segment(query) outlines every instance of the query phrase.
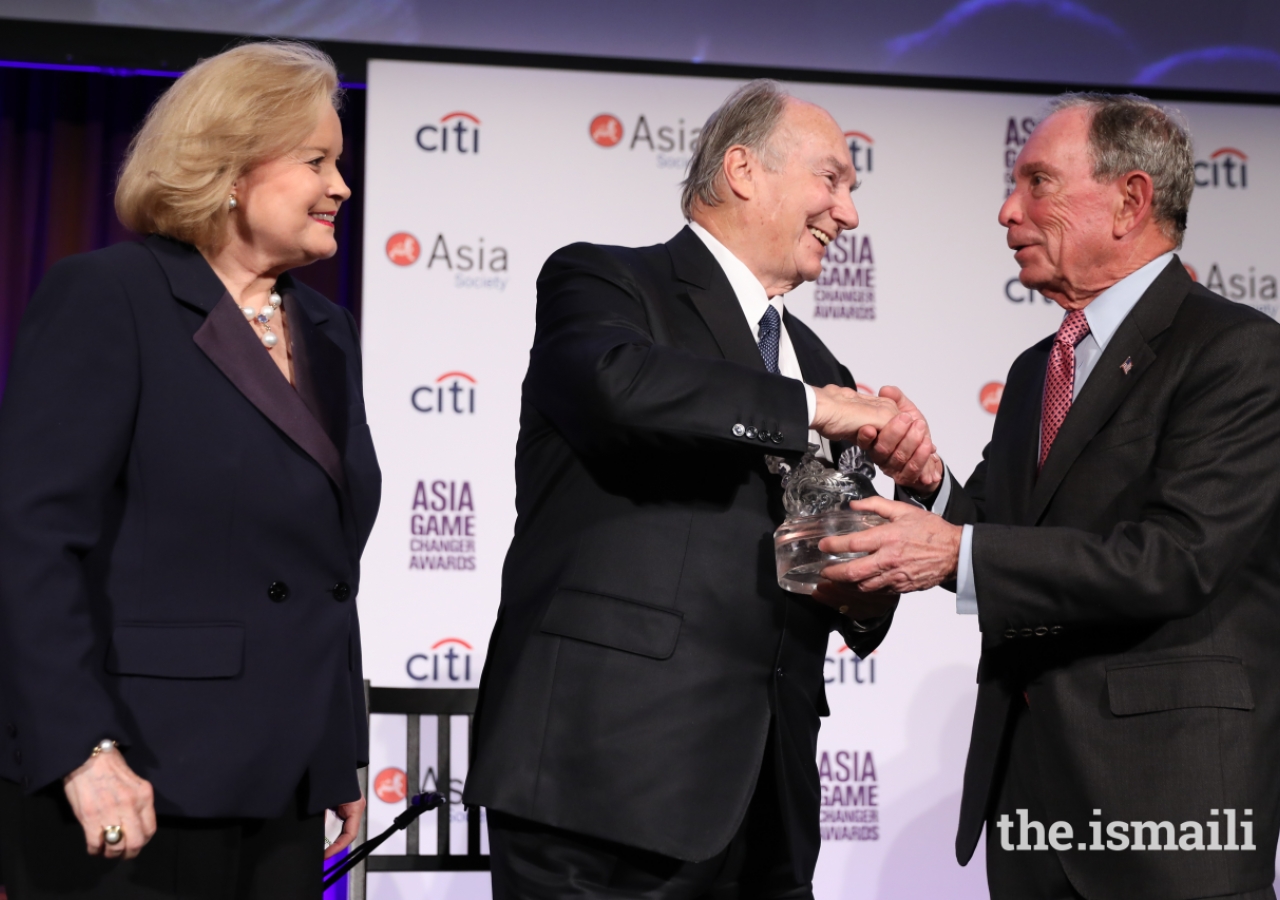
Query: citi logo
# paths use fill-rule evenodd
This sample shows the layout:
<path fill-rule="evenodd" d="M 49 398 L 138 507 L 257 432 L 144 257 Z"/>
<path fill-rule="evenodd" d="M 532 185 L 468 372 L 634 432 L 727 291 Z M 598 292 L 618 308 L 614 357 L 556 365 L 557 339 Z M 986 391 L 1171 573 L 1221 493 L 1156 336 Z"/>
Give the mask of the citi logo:
<path fill-rule="evenodd" d="M 419 682 L 470 683 L 472 679 L 472 645 L 460 638 L 449 637 L 440 640 L 432 645 L 429 652 L 417 653 L 409 657 L 406 666 L 406 672 L 411 679 Z"/>
<path fill-rule="evenodd" d="M 421 150 L 431 153 L 479 154 L 480 120 L 470 112 L 456 111 L 443 116 L 438 125 L 430 124 L 420 127 L 416 133 L 416 143 Z"/>
<path fill-rule="evenodd" d="M 449 371 L 439 376 L 433 385 L 418 386 L 411 394 L 411 404 L 416 411 L 423 413 L 466 415 L 474 414 L 476 410 L 476 379 L 465 372 L 457 371 Z"/>
<path fill-rule="evenodd" d="M 873 148 L 874 140 L 867 134 L 857 131 L 845 131 L 844 136 L 848 145 L 855 171 L 861 174 L 873 172 Z"/>
<path fill-rule="evenodd" d="M 875 651 L 865 660 L 859 658 L 845 645 L 840 648 L 834 657 L 826 657 L 824 667 L 824 679 L 827 684 L 876 684 Z"/>
<path fill-rule="evenodd" d="M 1195 183 L 1197 187 L 1224 187 L 1228 189 L 1247 189 L 1247 155 L 1240 150 L 1232 147 L 1223 147 L 1210 154 L 1209 159 L 1196 161 L 1194 165 L 1195 175 Z"/>

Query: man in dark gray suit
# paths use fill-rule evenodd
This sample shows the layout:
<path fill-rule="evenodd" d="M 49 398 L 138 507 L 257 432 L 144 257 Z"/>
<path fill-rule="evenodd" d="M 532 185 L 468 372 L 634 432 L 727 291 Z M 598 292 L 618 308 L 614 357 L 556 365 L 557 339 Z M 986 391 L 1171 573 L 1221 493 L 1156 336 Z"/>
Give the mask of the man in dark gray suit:
<path fill-rule="evenodd" d="M 524 388 L 516 461 L 518 522 L 504 568 L 502 600 L 485 667 L 476 724 L 477 753 L 464 798 L 488 808 L 495 897 L 768 897 L 809 898 L 818 849 L 819 782 L 815 756 L 819 717 L 827 714 L 823 668 L 829 634 L 836 629 L 864 657 L 884 639 L 896 599 L 847 589 L 828 606 L 778 588 L 771 536 L 782 518 L 780 482 L 767 457 L 797 456 L 815 442 L 830 462 L 840 461 L 862 426 L 873 432 L 892 420 L 920 444 L 916 467 L 929 467 L 932 452 L 923 423 L 888 399 L 859 396 L 849 372 L 783 304 L 782 295 L 819 274 L 826 245 L 859 222 L 849 194 L 856 177 L 842 130 L 824 110 L 789 98 L 770 82 L 755 82 L 733 95 L 705 126 L 684 189 L 684 211 L 691 224 L 665 244 L 639 249 L 576 244 L 555 252 L 539 277 L 536 333 Z"/>
<path fill-rule="evenodd" d="M 988 880 L 993 898 L 1140 900 L 1223 897 L 1271 900 L 1280 809 L 1280 653 L 1280 325 L 1247 306 L 1234 304 L 1194 283 L 1173 251 L 1181 244 L 1194 179 L 1190 136 L 1171 114 L 1143 98 L 1068 94 L 1056 101 L 1018 156 L 1015 189 L 999 213 L 1026 284 L 1068 311 L 1058 332 L 1024 352 L 1012 366 L 984 460 L 965 486 L 915 487 L 915 499 L 944 513 L 941 518 L 910 504 L 875 499 L 865 504 L 893 522 L 860 535 L 830 540 L 830 549 L 871 551 L 871 555 L 826 572 L 870 590 L 918 590 L 944 582 L 957 591 L 958 612 L 977 613 L 983 637 L 977 702 L 955 851 L 966 864 L 986 823 Z M 893 424 L 866 446 L 873 460 L 911 453 L 915 440 Z"/>

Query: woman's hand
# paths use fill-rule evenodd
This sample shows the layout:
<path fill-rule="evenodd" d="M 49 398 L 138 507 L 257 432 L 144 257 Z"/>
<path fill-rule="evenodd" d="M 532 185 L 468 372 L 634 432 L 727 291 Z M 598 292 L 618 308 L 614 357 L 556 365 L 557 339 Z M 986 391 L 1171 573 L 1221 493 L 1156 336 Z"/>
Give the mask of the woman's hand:
<path fill-rule="evenodd" d="M 118 749 L 94 754 L 86 762 L 63 779 L 65 793 L 75 815 L 84 830 L 89 855 L 102 855 L 109 859 L 133 859 L 157 831 L 152 785 L 134 773 Z M 117 825 L 123 832 L 122 839 L 115 845 L 105 841 L 105 828 Z"/>
<path fill-rule="evenodd" d="M 366 802 L 362 796 L 359 800 L 339 805 L 334 811 L 338 818 L 343 820 L 342 831 L 332 844 L 324 850 L 324 858 L 328 859 L 348 847 L 355 840 L 365 810 Z"/>

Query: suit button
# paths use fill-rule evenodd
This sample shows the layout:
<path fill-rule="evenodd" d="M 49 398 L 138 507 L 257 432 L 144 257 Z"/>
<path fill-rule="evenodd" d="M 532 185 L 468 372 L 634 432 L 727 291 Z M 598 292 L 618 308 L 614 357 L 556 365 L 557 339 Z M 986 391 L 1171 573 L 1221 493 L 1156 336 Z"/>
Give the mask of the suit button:
<path fill-rule="evenodd" d="M 269 599 L 277 603 L 285 601 L 289 597 L 290 589 L 286 583 L 279 581 L 274 581 L 269 586 L 267 590 L 267 595 Z"/>
<path fill-rule="evenodd" d="M 1051 635 L 1056 635 L 1062 633 L 1063 627 L 1059 625 L 1054 625 L 1049 630 Z"/>
<path fill-rule="evenodd" d="M 745 436 L 749 439 L 755 439 L 757 436 L 757 429 L 753 426 L 748 426 L 745 430 Z"/>
<path fill-rule="evenodd" d="M 738 437 L 742 437 L 746 432 L 746 428 L 742 424 L 738 423 L 733 426 L 732 431 L 733 435 Z"/>
<path fill-rule="evenodd" d="M 758 439 L 762 442 L 769 442 L 771 436 L 769 432 L 762 430 L 758 433 Z"/>
<path fill-rule="evenodd" d="M 1034 634 L 1037 636 L 1044 636 L 1049 633 L 1049 628 L 1045 626 L 1040 626 L 1034 629 Z"/>
<path fill-rule="evenodd" d="M 1019 630 L 1019 636 L 1024 638 L 1028 638 L 1033 636 L 1034 632 L 1030 627 L 1026 627 Z"/>
<path fill-rule="evenodd" d="M 351 597 L 351 588 L 346 582 L 338 582 L 331 588 L 331 592 L 337 602 L 345 602 Z"/>
<path fill-rule="evenodd" d="M 1003 636 L 1007 639 L 1013 639 L 1017 637 L 1017 633 L 1016 629 L 1011 628 L 1005 631 Z"/>
<path fill-rule="evenodd" d="M 783 435 L 780 431 L 772 434 L 771 441 L 776 444 L 780 444 L 783 439 Z"/>
<path fill-rule="evenodd" d="M 776 669 L 776 677 L 780 678 L 784 677 L 784 670 L 781 666 Z"/>

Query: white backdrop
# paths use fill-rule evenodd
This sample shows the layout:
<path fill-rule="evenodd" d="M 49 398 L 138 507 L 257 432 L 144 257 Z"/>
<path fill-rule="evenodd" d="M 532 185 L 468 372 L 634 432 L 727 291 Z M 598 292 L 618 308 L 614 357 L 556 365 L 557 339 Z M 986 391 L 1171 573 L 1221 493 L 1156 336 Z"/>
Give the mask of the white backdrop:
<path fill-rule="evenodd" d="M 366 676 L 380 686 L 457 687 L 477 685 L 498 601 L 501 565 L 514 523 L 514 458 L 520 391 L 533 331 L 536 275 L 550 252 L 575 240 L 643 246 L 667 240 L 682 226 L 678 186 L 697 128 L 739 82 L 713 78 L 374 61 L 369 66 L 363 331 L 366 401 L 384 477 L 382 511 L 364 558 L 361 610 Z M 829 251 L 823 277 L 785 299 L 863 383 L 900 385 L 924 410 L 946 460 L 962 480 L 979 460 L 1007 368 L 1020 350 L 1057 329 L 1060 309 L 1022 287 L 996 218 L 1012 161 L 1044 99 L 1023 95 L 804 83 L 788 85 L 796 96 L 824 105 L 848 133 L 864 185 L 854 196 L 862 225 Z M 973 700 L 979 640 L 974 617 L 956 616 L 952 595 L 937 590 L 904 598 L 889 638 L 869 661 L 856 665 L 837 637 L 828 651 L 828 692 L 832 713 L 819 738 L 827 806 L 815 894 L 820 898 L 986 897 L 981 850 L 966 870 L 955 864 L 952 845 Z M 1280 113 L 1276 108 L 1181 104 L 1195 134 L 1198 180 L 1183 259 L 1213 289 L 1277 316 L 1276 237 L 1264 213 L 1279 201 Z M 370 897 L 488 898 L 486 875 L 374 874 Z M 404 761 L 403 725 L 376 721 L 371 776 L 393 802 Z M 377 833 L 403 806 L 372 795 L 369 833 Z M 424 821 L 423 850 L 434 847 L 434 826 Z"/>

